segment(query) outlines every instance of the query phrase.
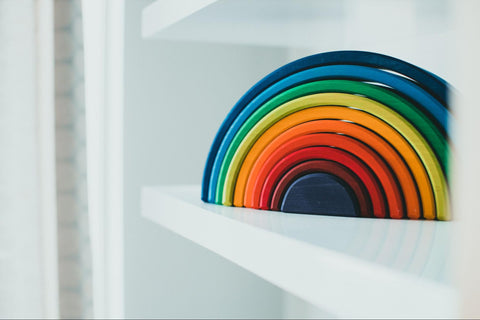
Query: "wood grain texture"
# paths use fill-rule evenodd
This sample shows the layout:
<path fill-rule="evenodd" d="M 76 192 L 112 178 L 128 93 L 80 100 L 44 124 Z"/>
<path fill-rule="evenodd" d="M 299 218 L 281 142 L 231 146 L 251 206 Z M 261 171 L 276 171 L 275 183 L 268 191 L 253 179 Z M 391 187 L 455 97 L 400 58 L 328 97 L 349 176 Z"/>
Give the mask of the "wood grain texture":
<path fill-rule="evenodd" d="M 324 173 L 315 172 L 300 177 L 291 184 L 286 191 L 281 206 L 281 210 L 285 212 L 311 214 L 356 217 L 360 216 L 357 200 L 350 187 L 347 183 L 336 176 L 328 173 Z"/>

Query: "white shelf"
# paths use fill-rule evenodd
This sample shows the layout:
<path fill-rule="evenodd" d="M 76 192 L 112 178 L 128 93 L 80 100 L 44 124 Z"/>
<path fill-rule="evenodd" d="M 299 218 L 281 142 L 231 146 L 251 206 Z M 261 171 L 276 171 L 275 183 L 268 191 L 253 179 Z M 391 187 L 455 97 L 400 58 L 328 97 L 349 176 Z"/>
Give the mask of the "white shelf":
<path fill-rule="evenodd" d="M 458 317 L 456 291 L 451 284 L 451 253 L 450 246 L 454 223 L 444 222 L 352 218 L 291 214 L 227 207 L 203 203 L 200 199 L 200 188 L 196 186 L 179 186 L 175 187 L 147 187 L 142 190 L 142 214 L 154 222 L 216 253 L 289 292 L 339 317 L 401 317 Z"/>
<path fill-rule="evenodd" d="M 447 35 L 451 32 L 450 10 L 444 1 L 430 0 L 393 0 L 389 1 L 367 0 L 339 0 L 329 1 L 307 0 L 157 0 L 144 9 L 142 19 L 142 34 L 145 38 L 226 43 L 305 48 L 324 50 L 344 48 L 368 49 L 373 50 L 382 45 L 402 50 L 415 48 L 424 43 L 444 49 Z"/>

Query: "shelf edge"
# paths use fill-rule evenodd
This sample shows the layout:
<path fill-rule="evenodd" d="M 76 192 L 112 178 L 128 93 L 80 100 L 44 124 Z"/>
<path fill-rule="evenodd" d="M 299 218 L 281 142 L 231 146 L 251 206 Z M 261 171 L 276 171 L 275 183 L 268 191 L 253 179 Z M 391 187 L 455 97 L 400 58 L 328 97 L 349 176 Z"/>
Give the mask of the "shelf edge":
<path fill-rule="evenodd" d="M 211 211 L 201 205 L 196 205 L 180 199 L 176 194 L 175 188 L 144 188 L 142 192 L 142 214 L 148 219 L 214 252 L 247 270 L 291 293 L 337 316 L 350 318 L 357 317 L 456 317 L 458 308 L 457 293 L 453 288 L 406 274 L 309 244 L 252 226 Z M 248 246 L 249 239 L 255 239 L 255 245 Z M 201 226 L 206 232 L 198 232 L 197 226 Z M 287 270 L 299 271 L 295 275 Z M 384 299 L 387 294 L 390 299 Z M 321 289 L 328 286 L 328 290 Z"/>
<path fill-rule="evenodd" d="M 157 0 L 143 9 L 142 14 L 142 37 L 145 38 L 151 37 L 156 33 L 184 19 L 218 0 Z"/>

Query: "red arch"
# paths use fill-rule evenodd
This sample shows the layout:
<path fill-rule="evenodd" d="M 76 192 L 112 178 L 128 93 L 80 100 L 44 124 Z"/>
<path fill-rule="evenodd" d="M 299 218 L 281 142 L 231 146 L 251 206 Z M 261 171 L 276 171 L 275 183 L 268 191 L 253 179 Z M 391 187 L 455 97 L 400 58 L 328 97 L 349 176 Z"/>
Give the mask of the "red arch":
<path fill-rule="evenodd" d="M 290 167 L 300 163 L 314 159 L 319 159 L 333 161 L 338 163 L 350 169 L 362 182 L 368 193 L 372 203 L 372 210 L 373 216 L 384 218 L 388 210 L 388 207 L 380 183 L 368 166 L 353 155 L 343 150 L 324 146 L 315 146 L 297 150 L 289 154 L 280 161 L 276 165 L 271 171 L 275 174 L 279 171 L 283 171 L 283 167 Z"/>
<path fill-rule="evenodd" d="M 281 176 L 277 175 L 281 173 L 280 166 L 276 175 L 269 173 L 278 162 L 284 163 L 283 159 L 291 153 L 297 150 L 309 147 L 318 146 L 329 146 L 345 150 L 353 154 L 369 166 L 378 178 L 385 194 L 389 209 L 390 216 L 394 218 L 401 218 L 405 216 L 402 192 L 398 184 L 389 168 L 382 158 L 367 146 L 361 142 L 346 136 L 328 133 L 320 133 L 297 137 L 289 141 L 270 155 L 262 165 L 261 163 L 261 169 L 257 177 L 253 177 L 255 180 L 254 205 L 259 206 L 261 190 L 265 184 L 273 184 L 277 183 Z M 383 217 L 388 213 L 375 212 Z M 313 158 L 303 160 L 312 160 Z"/>
<path fill-rule="evenodd" d="M 370 217 L 372 214 L 372 207 L 370 198 L 361 180 L 354 173 L 344 166 L 336 162 L 325 160 L 313 160 L 298 164 L 282 175 L 280 181 L 276 186 L 273 191 L 264 189 L 261 193 L 265 192 L 271 200 L 267 205 L 273 210 L 280 210 L 282 199 L 290 184 L 300 177 L 306 174 L 316 172 L 321 172 L 328 173 L 337 177 L 346 183 L 352 190 L 355 196 L 359 206 L 360 215 L 363 217 Z M 263 207 L 263 201 L 266 197 L 261 196 L 260 206 Z"/>
<path fill-rule="evenodd" d="M 422 215 L 422 205 L 417 184 L 409 167 L 398 151 L 379 135 L 369 129 L 355 123 L 336 120 L 323 120 L 318 120 L 308 121 L 294 125 L 293 122 L 291 127 L 284 131 L 278 131 L 274 138 L 261 150 L 256 149 L 257 156 L 248 155 L 244 162 L 249 162 L 253 164 L 259 163 L 263 163 L 270 153 L 279 148 L 291 139 L 301 136 L 317 133 L 333 133 L 342 134 L 358 140 L 367 145 L 379 155 L 388 165 L 399 184 L 405 201 L 405 210 L 409 218 L 419 219 Z M 245 203 L 247 199 L 252 198 L 253 192 L 253 185 L 249 185 L 249 195 L 246 194 L 247 189 L 247 185 L 239 183 L 242 179 L 239 172 L 235 188 L 236 205 L 238 205 L 238 200 L 240 195 L 244 195 L 241 200 L 241 206 Z M 248 175 L 259 172 L 261 166 L 257 166 L 257 171 L 250 167 L 251 170 L 246 170 L 242 173 L 248 180 Z M 244 164 L 242 164 L 241 172 L 244 168 Z M 288 117 L 283 119 L 282 121 L 294 115 Z M 243 193 L 241 190 L 243 185 Z"/>
<path fill-rule="evenodd" d="M 380 184 L 378 180 L 368 166 L 353 155 L 343 150 L 324 146 L 317 146 L 304 148 L 291 153 L 281 160 L 278 164 L 286 163 L 295 164 L 316 159 L 328 160 L 337 162 L 342 165 L 348 168 L 357 175 L 365 186 L 372 202 L 372 208 L 373 216 L 378 217 L 385 217 L 388 209 Z M 252 208 L 259 208 L 258 206 Z"/>

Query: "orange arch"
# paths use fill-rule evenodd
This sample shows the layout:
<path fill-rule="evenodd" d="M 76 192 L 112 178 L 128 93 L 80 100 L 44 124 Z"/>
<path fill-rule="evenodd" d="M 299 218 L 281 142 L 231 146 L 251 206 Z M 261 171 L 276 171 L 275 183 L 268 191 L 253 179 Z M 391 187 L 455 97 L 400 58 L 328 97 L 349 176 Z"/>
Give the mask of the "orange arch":
<path fill-rule="evenodd" d="M 260 167 L 254 165 L 259 158 L 265 158 L 275 150 L 269 144 L 283 132 L 297 125 L 311 121 L 325 119 L 341 119 L 357 123 L 367 128 L 383 137 L 392 144 L 394 149 L 400 154 L 404 156 L 405 161 L 412 174 L 417 185 L 421 200 L 421 206 L 424 217 L 428 219 L 435 219 L 435 205 L 432 187 L 429 178 L 421 161 L 413 149 L 405 139 L 384 122 L 367 113 L 361 111 L 348 108 L 331 106 L 314 107 L 302 110 L 285 117 L 273 125 L 262 134 L 249 151 L 241 166 L 236 183 L 234 197 L 234 205 L 241 206 L 252 202 L 253 193 L 251 193 L 253 181 L 249 181 L 249 177 L 253 177 L 257 175 Z M 417 214 L 409 213 L 409 217 L 416 218 Z"/>
<path fill-rule="evenodd" d="M 257 165 L 261 167 L 257 176 L 252 177 L 254 181 L 252 191 L 253 197 L 253 202 L 245 204 L 246 206 L 255 208 L 259 207 L 262 191 L 265 186 L 275 184 L 281 177 L 277 176 L 281 171 L 272 172 L 272 168 L 284 158 L 293 152 L 305 148 L 319 146 L 327 146 L 336 148 L 347 151 L 366 163 L 372 170 L 378 178 L 385 194 L 389 208 L 388 213 L 381 213 L 384 215 L 389 213 L 392 218 L 403 218 L 405 214 L 402 197 L 402 193 L 392 173 L 384 161 L 371 149 L 361 142 L 352 138 L 343 135 L 328 133 L 317 133 L 294 138 L 279 146 L 266 158 L 264 162 L 257 162 Z"/>
<path fill-rule="evenodd" d="M 417 186 L 410 171 L 401 157 L 394 148 L 379 136 L 370 130 L 353 123 L 335 120 L 315 120 L 294 126 L 278 135 L 276 139 L 271 142 L 273 151 L 278 148 L 287 141 L 299 136 L 315 133 L 338 133 L 347 135 L 363 142 L 379 153 L 382 158 L 388 163 L 399 182 L 404 196 L 407 214 L 409 218 L 416 219 L 422 217 L 421 206 L 421 202 L 417 190 Z M 240 192 L 239 188 L 235 188 L 235 193 Z"/>

